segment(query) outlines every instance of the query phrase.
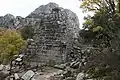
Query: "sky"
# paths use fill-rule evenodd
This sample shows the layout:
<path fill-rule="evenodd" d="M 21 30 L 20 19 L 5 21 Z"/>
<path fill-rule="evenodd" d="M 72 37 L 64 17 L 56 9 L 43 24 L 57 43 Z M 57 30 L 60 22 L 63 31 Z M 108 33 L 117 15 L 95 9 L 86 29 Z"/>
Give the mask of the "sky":
<path fill-rule="evenodd" d="M 19 16 L 26 17 L 28 15 L 38 7 L 41 5 L 45 5 L 49 3 L 50 2 L 54 2 L 56 3 L 61 7 L 72 10 L 75 14 L 76 12 L 77 17 L 78 16 L 80 24 L 80 28 L 82 25 L 82 24 L 84 21 L 83 19 L 86 14 L 82 13 L 82 9 L 80 9 L 80 1 L 78 0 L 0 0 L 0 16 L 4 16 L 6 14 L 11 14 L 15 16 Z"/>

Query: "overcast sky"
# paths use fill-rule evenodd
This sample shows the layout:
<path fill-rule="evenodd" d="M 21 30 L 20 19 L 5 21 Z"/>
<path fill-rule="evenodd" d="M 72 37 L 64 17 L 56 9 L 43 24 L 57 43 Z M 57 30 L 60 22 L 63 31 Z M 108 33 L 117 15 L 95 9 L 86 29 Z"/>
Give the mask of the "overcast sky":
<path fill-rule="evenodd" d="M 35 10 L 35 9 L 41 5 L 44 5 L 49 3 L 50 2 L 54 2 L 58 4 L 59 4 L 60 7 L 66 8 L 71 10 L 76 13 L 79 18 L 80 25 L 82 25 L 83 21 L 83 18 L 85 14 L 83 14 L 81 9 L 78 7 L 80 7 L 80 3 L 79 0 L 0 0 L 0 16 L 4 16 L 4 15 L 9 13 L 14 15 L 15 16 L 20 16 L 25 17 L 29 14 L 31 14 L 29 13 Z"/>

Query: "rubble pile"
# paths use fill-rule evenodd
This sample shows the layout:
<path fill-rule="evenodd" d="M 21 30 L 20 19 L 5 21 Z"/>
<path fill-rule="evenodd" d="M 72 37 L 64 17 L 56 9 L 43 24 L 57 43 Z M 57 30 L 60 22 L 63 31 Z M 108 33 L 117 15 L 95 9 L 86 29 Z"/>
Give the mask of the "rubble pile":
<path fill-rule="evenodd" d="M 53 77 L 58 77 L 59 76 L 60 78 L 60 80 L 92 80 L 94 79 L 90 79 L 88 74 L 84 73 L 84 69 L 83 69 L 87 63 L 87 59 L 89 56 L 89 55 L 93 49 L 93 48 L 89 46 L 88 48 L 88 46 L 80 48 L 81 47 L 74 46 L 74 50 L 73 48 L 74 51 L 69 54 L 70 61 L 65 63 L 66 64 L 56 65 L 55 66 L 55 67 L 60 69 L 63 70 L 63 73 L 61 74 Z"/>

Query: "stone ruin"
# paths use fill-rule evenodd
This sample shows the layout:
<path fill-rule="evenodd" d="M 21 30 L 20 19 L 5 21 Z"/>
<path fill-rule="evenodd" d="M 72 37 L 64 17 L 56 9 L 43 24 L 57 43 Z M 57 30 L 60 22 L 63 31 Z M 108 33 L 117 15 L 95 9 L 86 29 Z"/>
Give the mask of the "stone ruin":
<path fill-rule="evenodd" d="M 27 57 L 24 59 L 28 62 L 43 63 L 56 64 L 63 63 L 67 61 L 68 59 L 68 54 L 72 51 L 73 47 L 73 43 L 76 38 L 77 38 L 79 30 L 79 22 L 78 18 L 75 13 L 68 9 L 64 9 L 55 3 L 49 3 L 46 5 L 42 5 L 29 14 L 26 18 L 23 18 L 19 16 L 15 17 L 13 15 L 9 14 L 8 14 L 4 16 L 0 16 L 0 26 L 5 26 L 9 28 L 12 28 L 19 29 L 27 25 L 29 25 L 33 26 L 34 30 L 34 33 L 33 40 L 28 43 L 26 55 Z"/>
<path fill-rule="evenodd" d="M 15 59 L 15 65 L 13 65 L 13 73 L 19 71 L 17 72 L 23 72 L 21 71 L 28 70 L 29 72 L 29 69 L 35 71 L 35 73 L 37 72 L 37 68 L 34 66 L 38 66 L 40 63 L 40 69 L 41 67 L 42 62 L 43 63 L 51 65 L 54 65 L 54 68 L 62 69 L 61 70 L 59 73 L 55 72 L 54 76 L 51 72 L 52 75 L 50 75 L 56 79 L 53 80 L 80 80 L 87 76 L 87 74 L 84 74 L 83 68 L 85 64 L 86 66 L 88 54 L 91 53 L 92 49 L 92 47 L 87 45 L 86 46 L 81 44 L 76 46 L 75 47 L 74 42 L 78 36 L 79 28 L 79 22 L 77 17 L 76 14 L 71 11 L 67 9 L 64 9 L 58 6 L 58 5 L 54 3 L 50 3 L 46 5 L 43 5 L 39 7 L 25 18 L 17 17 L 15 18 L 11 15 L 7 15 L 3 17 L 0 17 L 0 25 L 8 25 L 8 27 L 10 27 L 15 26 L 13 27 L 19 28 L 22 26 L 28 25 L 32 25 L 34 28 L 34 34 L 33 39 L 28 39 L 28 43 L 27 48 L 25 51 L 25 53 L 21 58 L 21 55 Z M 33 66 L 35 68 L 32 68 L 25 64 L 24 61 Z M 8 22 L 11 22 L 12 19 L 15 23 L 13 24 Z M 79 43 L 82 43 L 82 38 L 79 37 L 81 42 Z M 85 79 L 88 80 L 93 80 L 91 79 Z M 7 24 L 3 24 L 6 23 L 7 21 Z M 19 75 L 21 73 L 18 73 L 18 74 Z M 4 74 L 2 73 L 0 73 L 0 74 Z M 9 18 L 11 19 L 6 19 Z M 87 57 L 86 55 L 87 53 Z M 17 63 L 16 61 L 17 59 Z M 1 80 L 1 76 L 0 78 Z"/>
<path fill-rule="evenodd" d="M 76 15 L 76 14 L 71 11 L 67 9 L 64 9 L 58 6 L 58 5 L 54 3 L 50 3 L 46 5 L 43 5 L 38 8 L 25 18 L 33 20 L 38 20 L 33 24 L 37 25 L 34 27 L 34 34 L 33 39 L 28 45 L 27 51 L 27 55 L 31 55 L 33 56 L 29 57 L 28 62 L 34 62 L 39 64 L 40 63 L 46 63 L 51 65 L 63 63 L 67 61 L 68 59 L 68 54 L 72 51 L 73 47 L 73 42 L 77 37 L 79 29 L 79 21 Z"/>

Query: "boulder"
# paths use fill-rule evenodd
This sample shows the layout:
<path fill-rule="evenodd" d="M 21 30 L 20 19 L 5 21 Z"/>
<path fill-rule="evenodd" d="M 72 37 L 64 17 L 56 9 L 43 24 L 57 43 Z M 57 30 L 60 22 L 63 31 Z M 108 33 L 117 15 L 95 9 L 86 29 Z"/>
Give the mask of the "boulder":
<path fill-rule="evenodd" d="M 77 76 L 76 80 L 85 80 L 83 79 L 87 78 L 88 74 L 83 73 L 79 73 Z"/>
<path fill-rule="evenodd" d="M 10 65 L 5 65 L 5 70 L 10 70 Z"/>
<path fill-rule="evenodd" d="M 19 62 L 23 60 L 21 58 L 17 58 L 16 61 Z"/>
<path fill-rule="evenodd" d="M 3 70 L 4 66 L 2 63 L 0 66 L 0 71 Z"/>
<path fill-rule="evenodd" d="M 25 80 L 29 80 L 33 77 L 35 73 L 31 70 L 30 70 L 26 72 L 21 78 Z"/>
<path fill-rule="evenodd" d="M 65 64 L 59 64 L 61 65 L 56 65 L 53 67 L 60 69 L 65 69 L 66 65 L 65 67 Z"/>
<path fill-rule="evenodd" d="M 5 80 L 6 77 L 10 75 L 9 74 L 5 72 L 0 72 L 0 80 Z"/>
<path fill-rule="evenodd" d="M 16 80 L 20 79 L 19 75 L 16 73 L 14 74 L 15 80 Z"/>
<path fill-rule="evenodd" d="M 77 76 L 76 80 L 83 80 L 84 78 L 84 73 L 79 73 Z"/>
<path fill-rule="evenodd" d="M 57 71 L 58 76 L 59 75 L 63 73 L 63 70 L 58 70 L 60 71 Z"/>

